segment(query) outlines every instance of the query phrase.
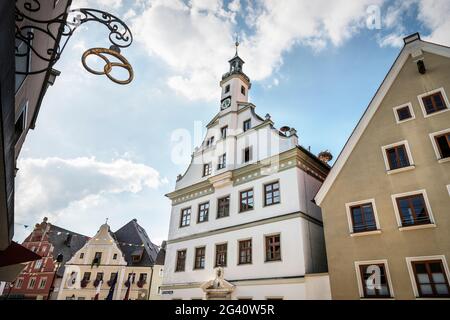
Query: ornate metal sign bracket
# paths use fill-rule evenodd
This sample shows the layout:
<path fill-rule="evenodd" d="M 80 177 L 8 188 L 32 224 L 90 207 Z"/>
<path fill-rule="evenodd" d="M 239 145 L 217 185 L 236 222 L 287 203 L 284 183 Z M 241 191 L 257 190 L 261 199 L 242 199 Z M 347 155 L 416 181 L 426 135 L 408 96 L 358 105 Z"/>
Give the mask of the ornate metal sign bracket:
<path fill-rule="evenodd" d="M 129 47 L 133 41 L 133 37 L 130 29 L 124 22 L 115 16 L 106 12 L 95 9 L 84 8 L 71 10 L 63 13 L 49 20 L 40 20 L 35 17 L 41 9 L 41 5 L 39 0 L 33 0 L 19 1 L 23 4 L 19 5 L 17 0 L 15 9 L 16 19 L 16 58 L 24 58 L 29 57 L 30 53 L 45 63 L 46 67 L 38 70 L 16 70 L 16 74 L 27 75 L 37 74 L 46 72 L 52 68 L 60 58 L 67 44 L 76 30 L 83 24 L 89 22 L 98 22 L 105 26 L 109 32 L 109 40 L 111 43 L 110 49 L 102 48 L 95 48 L 87 50 L 82 57 L 82 62 L 87 71 L 97 75 L 105 75 L 111 80 L 119 84 L 128 84 L 134 79 L 134 72 L 132 67 L 125 57 L 120 54 L 121 49 Z M 95 71 L 91 68 L 87 66 L 86 58 L 91 55 L 95 55 L 103 60 L 105 64 L 103 71 Z M 128 79 L 124 80 L 118 80 L 111 75 L 111 72 L 114 67 L 123 68 L 129 73 Z M 52 47 L 41 48 L 43 41 L 40 41 L 39 46 L 34 43 L 36 39 L 42 39 L 42 36 L 50 38 L 49 45 Z M 111 62 L 107 56 L 115 58 L 118 62 Z"/>

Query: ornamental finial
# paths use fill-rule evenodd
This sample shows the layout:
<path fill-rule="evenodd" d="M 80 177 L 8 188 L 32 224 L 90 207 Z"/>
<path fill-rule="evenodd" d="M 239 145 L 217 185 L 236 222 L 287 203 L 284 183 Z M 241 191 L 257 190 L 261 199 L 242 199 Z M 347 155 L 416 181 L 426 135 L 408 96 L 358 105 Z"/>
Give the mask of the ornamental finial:
<path fill-rule="evenodd" d="M 238 56 L 238 48 L 240 44 L 239 41 L 239 36 L 240 35 L 236 34 L 236 42 L 235 40 L 236 54 L 234 55 Z"/>

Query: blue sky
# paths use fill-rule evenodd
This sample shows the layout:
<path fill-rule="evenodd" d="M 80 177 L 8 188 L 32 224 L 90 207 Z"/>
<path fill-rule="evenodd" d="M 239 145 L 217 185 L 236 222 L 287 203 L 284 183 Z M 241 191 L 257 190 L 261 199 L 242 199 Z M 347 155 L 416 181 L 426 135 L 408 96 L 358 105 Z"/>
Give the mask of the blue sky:
<path fill-rule="evenodd" d="M 218 111 L 220 92 L 218 81 L 228 68 L 227 61 L 234 53 L 233 39 L 237 33 L 241 37 L 240 55 L 246 61 L 245 70 L 254 83 L 249 96 L 261 116 L 270 113 L 277 127 L 287 125 L 298 129 L 300 143 L 315 153 L 328 149 L 337 156 L 399 52 L 405 35 L 419 31 L 423 38 L 450 46 L 450 2 L 445 0 L 418 0 L 396 1 L 378 0 L 332 1 L 284 1 L 266 0 L 250 1 L 188 0 L 74 0 L 73 8 L 88 6 L 105 10 L 124 18 L 135 35 L 134 45 L 122 52 L 135 68 L 135 80 L 129 86 L 119 86 L 102 77 L 91 75 L 81 67 L 80 57 L 86 49 L 100 46 L 109 47 L 106 31 L 99 25 L 91 24 L 84 26 L 74 35 L 56 68 L 62 72 L 56 83 L 47 93 L 34 131 L 30 131 L 20 157 L 16 191 L 16 222 L 32 226 L 46 216 L 57 225 L 92 236 L 107 217 L 114 231 L 134 217 L 145 228 L 154 242 L 159 243 L 167 237 L 171 203 L 163 196 L 174 188 L 176 176 L 185 171 L 187 165 L 171 161 L 173 131 L 183 128 L 193 133 L 195 123 L 201 122 L 204 127 Z M 16 224 L 16 240 L 22 241 L 28 230 Z M 376 17 L 380 28 L 368 28 L 366 19 Z"/>

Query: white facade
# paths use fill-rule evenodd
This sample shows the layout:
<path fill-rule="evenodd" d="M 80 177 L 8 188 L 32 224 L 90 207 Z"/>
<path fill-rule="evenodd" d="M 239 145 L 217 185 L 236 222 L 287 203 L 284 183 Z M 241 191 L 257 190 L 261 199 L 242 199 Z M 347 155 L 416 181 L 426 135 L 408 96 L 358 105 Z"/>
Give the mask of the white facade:
<path fill-rule="evenodd" d="M 236 299 L 330 299 L 328 276 L 320 273 L 326 272 L 326 260 L 320 209 L 312 201 L 328 172 L 329 167 L 299 146 L 295 129 L 286 128 L 283 132 L 275 129 L 269 115 L 262 118 L 255 113 L 255 106 L 248 102 L 248 92 L 251 87 L 249 79 L 242 71 L 243 61 L 236 55 L 230 62 L 230 72 L 225 74 L 221 83 L 222 97 L 220 112 L 209 124 L 204 143 L 193 153 L 192 162 L 184 175 L 179 177 L 174 191 L 168 195 L 172 202 L 172 207 L 162 292 L 163 299 L 206 299 L 209 291 L 217 295 L 217 290 L 228 293 L 221 298 Z M 266 236 L 279 236 L 280 245 L 277 249 L 281 256 L 273 261 L 267 261 Z M 265 185 L 277 182 L 279 190 L 279 204 L 265 205 Z M 239 264 L 239 242 L 243 240 L 251 240 L 251 264 Z M 253 210 L 241 212 L 240 192 L 253 190 Z M 227 244 L 226 255 L 226 266 L 221 266 L 217 276 L 216 245 Z M 218 200 L 229 196 L 229 216 L 218 218 Z M 204 266 L 195 268 L 195 249 L 205 247 Z M 199 221 L 200 204 L 209 204 L 208 221 Z M 177 271 L 177 260 L 180 251 L 185 251 L 184 271 Z M 190 218 L 183 220 L 181 216 L 184 209 L 190 209 Z M 226 153 L 226 164 L 221 167 L 222 157 Z M 215 279 L 214 287 L 208 288 L 208 282 Z M 226 126 L 227 135 L 222 134 Z M 205 164 L 211 164 L 210 168 L 205 168 Z"/>

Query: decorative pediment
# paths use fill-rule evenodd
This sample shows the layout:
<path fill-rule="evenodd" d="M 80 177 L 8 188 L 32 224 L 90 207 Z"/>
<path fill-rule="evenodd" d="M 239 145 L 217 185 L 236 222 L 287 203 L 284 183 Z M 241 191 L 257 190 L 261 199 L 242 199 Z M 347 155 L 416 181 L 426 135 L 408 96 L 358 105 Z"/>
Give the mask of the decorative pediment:
<path fill-rule="evenodd" d="M 206 282 L 200 287 L 205 293 L 207 299 L 230 299 L 231 295 L 235 288 L 235 286 L 224 279 L 224 272 L 223 268 L 216 268 L 215 271 L 215 279 Z"/>

